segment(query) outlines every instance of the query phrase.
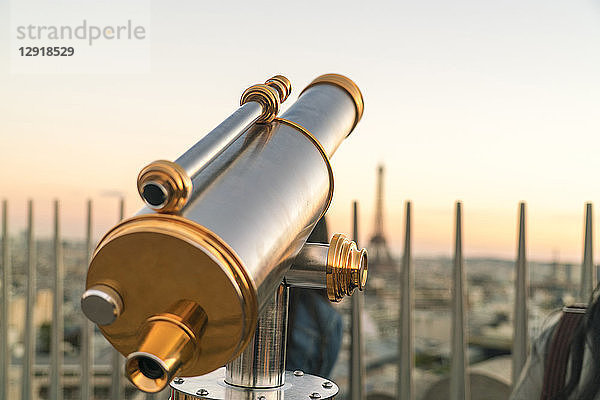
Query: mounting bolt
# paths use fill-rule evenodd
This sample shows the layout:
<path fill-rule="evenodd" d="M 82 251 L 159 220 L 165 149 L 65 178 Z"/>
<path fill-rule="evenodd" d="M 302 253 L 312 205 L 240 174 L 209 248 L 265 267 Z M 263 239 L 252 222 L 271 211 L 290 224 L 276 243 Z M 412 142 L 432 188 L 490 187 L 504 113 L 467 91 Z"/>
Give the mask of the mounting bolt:
<path fill-rule="evenodd" d="M 203 389 L 199 389 L 196 393 L 196 394 L 201 396 L 205 396 L 209 394 L 208 390 L 201 388 Z"/>
<path fill-rule="evenodd" d="M 293 375 L 299 377 L 304 375 L 304 372 L 300 370 L 296 370 L 292 373 L 295 374 Z"/>
<path fill-rule="evenodd" d="M 177 378 L 172 382 L 175 384 L 180 384 L 184 383 L 184 379 L 182 378 Z"/>
<path fill-rule="evenodd" d="M 332 382 L 328 381 L 327 381 L 322 384 L 323 389 L 324 388 L 329 389 L 333 387 L 333 386 Z"/>
<path fill-rule="evenodd" d="M 319 393 L 316 392 L 312 393 L 309 397 L 312 399 L 320 399 L 321 397 Z"/>

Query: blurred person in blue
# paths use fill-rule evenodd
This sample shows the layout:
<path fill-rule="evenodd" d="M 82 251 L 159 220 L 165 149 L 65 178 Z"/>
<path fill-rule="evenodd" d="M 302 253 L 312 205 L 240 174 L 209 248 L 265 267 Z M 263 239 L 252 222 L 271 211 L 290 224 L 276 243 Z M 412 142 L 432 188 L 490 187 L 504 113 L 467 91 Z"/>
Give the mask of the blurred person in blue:
<path fill-rule="evenodd" d="M 326 290 L 320 290 L 297 288 L 290 288 L 287 347 L 286 370 L 300 370 L 306 373 L 328 378 L 333 368 L 340 349 L 343 331 L 342 319 L 340 315 L 333 307 L 327 296 Z M 329 244 L 329 237 L 326 222 L 323 217 L 317 224 L 309 237 L 307 242 Z"/>

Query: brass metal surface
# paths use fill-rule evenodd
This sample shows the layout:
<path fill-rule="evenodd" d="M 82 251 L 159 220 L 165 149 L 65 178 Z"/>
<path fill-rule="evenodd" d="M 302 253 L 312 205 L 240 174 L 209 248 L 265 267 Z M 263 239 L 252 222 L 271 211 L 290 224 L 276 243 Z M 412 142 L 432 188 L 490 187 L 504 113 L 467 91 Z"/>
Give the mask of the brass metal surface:
<path fill-rule="evenodd" d="M 140 342 L 143 328 L 151 318 L 165 313 L 182 300 L 200 304 L 207 318 L 202 336 L 199 340 L 203 352 L 182 365 L 177 374 L 183 376 L 201 375 L 214 370 L 239 354 L 253 335 L 258 314 L 256 289 L 252 280 L 234 251 L 216 235 L 201 225 L 175 215 L 154 213 L 137 216 L 124 221 L 107 233 L 95 250 L 88 273 L 86 288 L 101 284 L 109 286 L 119 293 L 123 301 L 123 313 L 110 325 L 99 327 L 102 333 L 117 350 L 126 356 L 140 350 Z"/>
<path fill-rule="evenodd" d="M 175 212 L 181 208 L 187 201 L 191 194 L 192 188 L 192 183 L 191 179 L 183 168 L 177 164 L 173 162 L 165 160 L 157 160 L 144 167 L 139 173 L 137 181 L 137 187 L 140 195 L 144 200 L 144 190 L 147 184 L 153 184 L 162 186 L 166 191 L 166 202 L 158 207 L 149 206 L 162 212 Z"/>
<path fill-rule="evenodd" d="M 342 234 L 335 234 L 331 240 L 327 257 L 327 265 L 326 269 L 327 277 L 327 290 L 329 301 L 339 302 L 343 297 L 352 295 L 353 291 L 357 288 L 362 291 L 366 285 L 368 270 L 368 264 L 367 253 L 365 249 L 358 249 L 355 242 L 351 241 Z"/>
<path fill-rule="evenodd" d="M 327 168 L 329 179 L 329 185 L 327 197 L 326 204 L 319 218 L 319 219 L 324 216 L 332 202 L 334 190 L 334 178 L 333 169 L 331 163 L 327 154 L 320 142 L 305 128 L 301 125 L 295 122 L 282 118 L 276 118 L 275 121 L 280 123 L 294 128 L 301 133 L 313 143 L 320 153 L 322 157 L 325 162 Z"/>
<path fill-rule="evenodd" d="M 158 392 L 165 388 L 182 366 L 201 354 L 201 339 L 207 320 L 206 315 L 200 306 L 193 302 L 182 300 L 174 305 L 172 309 L 165 313 L 150 317 L 142 327 L 137 351 L 128 355 L 125 367 L 127 377 L 135 386 L 146 392 Z"/>
<path fill-rule="evenodd" d="M 280 102 L 283 103 L 288 97 L 291 93 L 292 89 L 291 82 L 285 76 L 281 75 L 276 75 L 266 81 L 265 84 L 269 86 L 273 87 L 278 91 L 279 95 Z"/>
<path fill-rule="evenodd" d="M 263 112 L 256 122 L 259 123 L 269 123 L 273 121 L 278 114 L 281 101 L 280 98 L 279 86 L 263 84 L 258 84 L 250 87 L 244 91 L 241 97 L 240 104 L 241 106 L 247 102 L 253 101 L 262 105 Z"/>
<path fill-rule="evenodd" d="M 347 134 L 349 135 L 362 117 L 364 110 L 364 100 L 361 92 L 357 85 L 350 79 L 345 76 L 338 74 L 324 74 L 313 80 L 308 86 L 303 89 L 302 93 L 311 87 L 320 84 L 333 84 L 345 90 L 352 98 L 354 102 L 356 110 L 356 118 L 352 130 Z"/>
<path fill-rule="evenodd" d="M 253 101 L 261 104 L 263 111 L 256 123 L 269 123 L 273 121 L 279 112 L 280 105 L 288 98 L 292 90 L 291 82 L 284 75 L 275 75 L 263 84 L 254 85 L 245 90 L 241 96 L 240 105 Z"/>

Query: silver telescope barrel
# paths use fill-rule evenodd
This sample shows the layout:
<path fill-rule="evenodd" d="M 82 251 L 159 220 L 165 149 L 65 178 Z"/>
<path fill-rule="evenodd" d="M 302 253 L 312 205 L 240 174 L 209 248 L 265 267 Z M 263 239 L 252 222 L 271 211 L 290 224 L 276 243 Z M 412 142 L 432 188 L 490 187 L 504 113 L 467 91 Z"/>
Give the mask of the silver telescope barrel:
<path fill-rule="evenodd" d="M 261 105 L 258 102 L 252 101 L 244 104 L 230 116 L 182 155 L 174 161 L 187 172 L 190 177 L 195 176 L 198 172 L 244 132 L 249 127 L 256 122 L 261 115 L 263 110 Z"/>
<path fill-rule="evenodd" d="M 101 319 L 112 321 L 98 328 L 114 347 L 127 357 L 127 376 L 137 387 L 148 392 L 161 391 L 172 376 L 198 376 L 213 371 L 239 355 L 253 338 L 261 310 L 268 306 L 317 221 L 328 209 L 333 193 L 333 173 L 329 159 L 362 117 L 363 99 L 358 87 L 349 78 L 330 73 L 315 79 L 283 116 L 267 123 L 253 124 L 191 178 L 193 189 L 187 199 L 168 212 L 158 212 L 148 207 L 111 229 L 99 243 L 93 255 L 85 288 L 99 290 L 103 287 L 111 288 L 88 304 L 107 303 L 105 309 L 118 315 Z M 330 268 L 326 278 L 330 280 L 334 299 L 359 287 L 366 269 L 366 256 L 341 237 L 333 247 L 331 261 L 322 262 Z M 98 313 L 84 308 L 85 315 L 98 317 Z M 106 293 L 119 298 L 106 300 Z"/>
<path fill-rule="evenodd" d="M 213 160 L 248 128 L 255 123 L 265 123 L 270 122 L 277 116 L 280 106 L 287 98 L 291 92 L 291 84 L 288 79 L 281 75 L 276 75 L 262 84 L 251 86 L 242 95 L 240 108 L 231 115 L 173 162 L 162 160 L 155 161 L 142 169 L 138 178 L 138 192 L 148 207 L 154 210 L 165 212 L 174 212 L 183 206 L 193 191 L 192 178 L 204 167 Z"/>

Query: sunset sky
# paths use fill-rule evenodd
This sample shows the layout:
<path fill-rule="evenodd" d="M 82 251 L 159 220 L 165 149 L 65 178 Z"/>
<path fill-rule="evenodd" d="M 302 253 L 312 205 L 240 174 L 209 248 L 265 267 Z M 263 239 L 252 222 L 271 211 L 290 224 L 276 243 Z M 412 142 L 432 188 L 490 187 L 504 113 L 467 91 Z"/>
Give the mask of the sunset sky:
<path fill-rule="evenodd" d="M 137 173 L 147 162 L 161 158 L 173 160 L 236 109 L 243 89 L 281 72 L 291 80 L 294 89 L 291 100 L 316 76 L 331 72 L 345 74 L 359 84 L 365 99 L 364 118 L 333 158 L 337 189 L 329 214 L 331 231 L 350 232 L 351 200 L 360 201 L 361 239 L 363 246 L 373 232 L 376 165 L 385 164 L 385 231 L 395 254 L 401 252 L 404 201 L 414 201 L 414 251 L 417 256 L 451 255 L 454 201 L 464 201 L 465 255 L 514 257 L 518 201 L 527 200 L 529 252 L 531 259 L 581 260 L 584 203 L 600 201 L 600 1 L 447 1 L 239 2 L 139 2 L 139 8 L 101 16 L 117 21 L 147 20 L 149 60 L 132 60 L 133 71 L 114 73 L 109 56 L 91 72 L 73 73 L 20 73 L 11 68 L 17 53 L 9 0 L 0 1 L 0 197 L 10 200 L 11 229 L 16 232 L 24 226 L 26 199 L 35 199 L 39 234 L 50 234 L 52 198 L 59 198 L 63 204 L 63 231 L 69 237 L 83 237 L 85 200 L 92 197 L 97 205 L 97 236 L 117 221 L 117 195 L 125 195 L 129 215 L 142 205 L 135 188 Z M 94 21 L 95 15 L 67 8 L 63 12 L 72 19 Z"/>

